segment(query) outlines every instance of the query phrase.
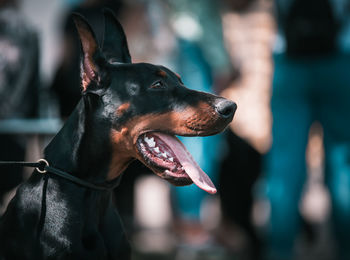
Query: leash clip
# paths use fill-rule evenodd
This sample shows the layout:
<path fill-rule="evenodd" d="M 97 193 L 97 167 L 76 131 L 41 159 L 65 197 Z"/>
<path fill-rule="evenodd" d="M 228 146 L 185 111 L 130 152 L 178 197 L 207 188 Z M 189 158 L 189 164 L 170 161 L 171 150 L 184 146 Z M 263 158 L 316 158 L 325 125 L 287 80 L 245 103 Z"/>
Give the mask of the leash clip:
<path fill-rule="evenodd" d="M 43 159 L 40 159 L 36 162 L 38 163 L 42 165 L 43 166 L 39 166 L 35 168 L 39 173 L 45 174 L 48 171 L 44 169 L 46 168 L 45 167 L 49 166 L 49 164 L 47 160 Z"/>

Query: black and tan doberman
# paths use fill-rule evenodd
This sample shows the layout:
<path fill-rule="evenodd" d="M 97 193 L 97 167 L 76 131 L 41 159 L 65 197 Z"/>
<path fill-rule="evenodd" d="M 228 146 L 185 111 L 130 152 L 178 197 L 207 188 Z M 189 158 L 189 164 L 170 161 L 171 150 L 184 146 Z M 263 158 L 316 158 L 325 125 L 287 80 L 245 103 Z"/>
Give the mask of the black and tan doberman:
<path fill-rule="evenodd" d="M 82 99 L 61 130 L 46 148 L 44 154 L 51 167 L 61 170 L 90 183 L 110 187 L 134 159 L 138 159 L 159 176 L 176 185 L 188 185 L 193 183 L 210 193 L 215 193 L 216 189 L 206 174 L 199 168 L 183 145 L 175 136 L 204 136 L 213 135 L 223 131 L 232 120 L 236 107 L 235 103 L 220 97 L 205 93 L 191 90 L 184 86 L 179 75 L 164 67 L 145 63 L 132 63 L 123 29 L 110 11 L 105 11 L 105 35 L 102 49 L 100 49 L 93 32 L 87 22 L 80 15 L 75 15 L 75 23 L 80 37 L 83 54 L 81 68 Z M 20 186 L 0 222 L 0 259 L 130 259 L 130 248 L 123 232 L 119 218 L 111 200 L 111 190 L 98 190 L 85 187 L 49 173 L 42 174 L 35 170 L 29 180 Z"/>

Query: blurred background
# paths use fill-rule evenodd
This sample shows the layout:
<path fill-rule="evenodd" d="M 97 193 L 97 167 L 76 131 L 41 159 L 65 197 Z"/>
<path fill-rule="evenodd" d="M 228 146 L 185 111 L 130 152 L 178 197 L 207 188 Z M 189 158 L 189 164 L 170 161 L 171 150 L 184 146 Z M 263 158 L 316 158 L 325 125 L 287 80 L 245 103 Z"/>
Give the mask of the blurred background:
<path fill-rule="evenodd" d="M 230 128 L 218 136 L 201 138 L 185 138 L 181 139 L 204 171 L 211 177 L 218 189 L 218 195 L 208 195 L 193 185 L 188 187 L 172 187 L 138 163 L 132 164 L 124 175 L 121 185 L 115 191 L 115 201 L 133 249 L 133 259 L 173 259 L 178 260 L 239 259 L 316 259 L 321 260 L 350 259 L 350 249 L 347 244 L 350 237 L 350 117 L 350 21 L 348 0 L 88 0 L 0 0 L 0 160 L 22 160 L 35 161 L 40 158 L 43 149 L 60 128 L 80 98 L 80 45 L 71 17 L 71 12 L 78 12 L 85 16 L 92 26 L 100 43 L 103 38 L 103 21 L 102 8 L 108 7 L 114 10 L 126 33 L 133 62 L 147 62 L 164 65 L 180 74 L 186 87 L 214 93 L 236 101 L 238 108 Z M 0 214 L 4 212 L 18 185 L 29 176 L 31 171 L 1 167 Z"/>

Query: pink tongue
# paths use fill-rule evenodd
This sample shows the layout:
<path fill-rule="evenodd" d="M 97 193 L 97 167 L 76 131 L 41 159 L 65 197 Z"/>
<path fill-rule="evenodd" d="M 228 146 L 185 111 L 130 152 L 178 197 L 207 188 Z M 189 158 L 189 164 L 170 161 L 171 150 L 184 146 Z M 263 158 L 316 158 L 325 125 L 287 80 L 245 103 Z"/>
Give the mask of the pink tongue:
<path fill-rule="evenodd" d="M 168 135 L 162 133 L 156 132 L 151 133 L 155 135 L 168 145 L 172 150 L 183 167 L 188 175 L 197 186 L 202 189 L 208 192 L 208 193 L 215 194 L 217 191 L 214 185 L 206 173 L 199 167 L 185 147 L 179 139 L 174 136 Z"/>

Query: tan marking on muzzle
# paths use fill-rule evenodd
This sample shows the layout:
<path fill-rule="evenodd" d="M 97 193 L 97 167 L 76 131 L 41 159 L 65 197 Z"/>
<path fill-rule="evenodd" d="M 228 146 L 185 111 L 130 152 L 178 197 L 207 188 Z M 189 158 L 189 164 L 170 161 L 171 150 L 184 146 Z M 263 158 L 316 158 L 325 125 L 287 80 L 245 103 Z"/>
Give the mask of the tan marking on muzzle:
<path fill-rule="evenodd" d="M 191 113 L 191 116 L 187 117 L 186 122 L 187 127 L 199 131 L 204 131 L 210 129 L 213 124 L 215 124 L 216 120 L 218 116 L 213 107 L 207 103 L 205 102 L 199 102 L 197 106 L 196 107 L 192 107 L 189 109 Z"/>

